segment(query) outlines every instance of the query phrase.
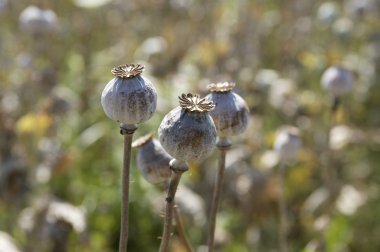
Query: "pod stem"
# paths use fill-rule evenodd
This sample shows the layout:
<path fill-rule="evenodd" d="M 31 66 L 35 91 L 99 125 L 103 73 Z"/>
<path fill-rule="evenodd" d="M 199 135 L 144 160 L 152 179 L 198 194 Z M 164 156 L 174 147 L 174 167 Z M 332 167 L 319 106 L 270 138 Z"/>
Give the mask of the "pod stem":
<path fill-rule="evenodd" d="M 186 235 L 186 234 L 182 221 L 181 215 L 177 205 L 175 205 L 174 208 L 174 215 L 176 226 L 176 230 L 177 228 L 178 235 L 181 241 L 184 246 L 186 252 L 192 252 L 193 250 L 191 245 Z"/>
<path fill-rule="evenodd" d="M 214 184 L 214 189 L 212 201 L 210 215 L 210 220 L 208 236 L 208 250 L 209 252 L 213 252 L 214 250 L 215 226 L 216 228 L 216 219 L 222 188 L 222 184 L 224 176 L 225 166 L 226 153 L 229 148 L 231 144 L 230 143 L 227 139 L 219 139 L 217 145 L 219 149 L 219 153 L 218 168 L 215 185 Z"/>
<path fill-rule="evenodd" d="M 132 142 L 133 134 L 137 127 L 136 125 L 132 125 L 120 124 L 120 132 L 124 137 L 124 148 L 123 161 L 122 184 L 122 191 L 121 214 L 120 232 L 119 247 L 119 252 L 127 252 L 128 236 L 128 227 L 129 217 L 128 219 L 129 211 L 129 182 L 130 170 L 131 150 L 131 146 Z"/>
<path fill-rule="evenodd" d="M 287 210 L 285 193 L 285 182 L 284 184 L 285 178 L 285 162 L 281 161 L 279 169 L 279 174 L 278 178 L 279 188 L 278 210 L 279 218 L 279 251 L 282 252 L 288 252 L 287 232 L 288 230 Z"/>
<path fill-rule="evenodd" d="M 194 251 L 187 237 L 185 229 L 183 223 L 180 210 L 179 209 L 178 205 L 175 204 L 174 207 L 174 215 L 176 227 L 177 232 L 180 239 L 183 245 L 186 252 L 192 252 Z M 168 190 L 169 186 L 169 182 L 168 180 L 165 184 L 165 189 Z"/>
<path fill-rule="evenodd" d="M 173 214 L 175 202 L 175 195 L 183 172 L 187 171 L 188 167 L 186 163 L 173 159 L 170 163 L 170 168 L 172 171 L 172 173 L 167 192 L 165 212 L 165 215 L 163 231 L 159 252 L 167 252 L 169 248 L 169 244 L 170 240 L 172 224 Z"/>

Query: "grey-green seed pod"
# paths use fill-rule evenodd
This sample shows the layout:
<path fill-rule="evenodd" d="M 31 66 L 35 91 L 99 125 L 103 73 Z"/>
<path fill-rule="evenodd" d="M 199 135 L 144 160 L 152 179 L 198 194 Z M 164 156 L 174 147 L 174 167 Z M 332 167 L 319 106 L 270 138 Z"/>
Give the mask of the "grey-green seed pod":
<path fill-rule="evenodd" d="M 334 96 L 337 97 L 341 96 L 346 93 L 348 92 L 352 89 L 353 81 L 353 77 L 352 73 L 344 68 L 337 66 L 331 66 L 324 72 L 321 78 L 321 83 L 322 87 Z"/>
<path fill-rule="evenodd" d="M 213 151 L 216 141 L 216 129 L 213 121 L 208 112 L 212 110 L 214 106 L 212 102 L 198 96 L 190 94 L 182 94 L 179 98 L 180 102 L 180 106 L 175 108 L 165 116 L 160 125 L 158 130 L 159 140 L 166 151 L 177 160 L 182 162 L 193 161 L 199 161 L 203 159 Z"/>
<path fill-rule="evenodd" d="M 219 138 L 225 138 L 242 133 L 246 128 L 248 123 L 249 115 L 249 110 L 247 105 L 243 98 L 231 90 L 235 87 L 235 83 L 229 82 L 220 83 L 212 84 L 208 85 L 208 88 L 211 93 L 205 97 L 211 100 L 215 105 L 215 109 L 210 112 L 215 124 L 217 132 Z"/>
<path fill-rule="evenodd" d="M 28 33 L 33 34 L 41 34 L 50 33 L 56 31 L 58 26 L 58 22 L 56 14 L 52 10 L 40 8 L 36 6 L 31 5 L 22 11 L 19 18 L 20 25 L 22 30 Z"/>
<path fill-rule="evenodd" d="M 299 129 L 295 127 L 289 126 L 285 126 L 281 128 L 277 134 L 274 144 L 274 149 L 278 154 L 281 160 L 289 160 L 295 157 L 299 151 L 301 147 L 301 142 Z"/>
<path fill-rule="evenodd" d="M 148 182 L 153 184 L 162 183 L 169 180 L 171 176 L 171 172 L 170 168 L 169 163 L 173 158 L 163 149 L 159 141 L 153 138 L 153 134 L 148 134 L 136 140 L 132 143 L 132 147 L 139 148 L 137 155 L 137 164 L 140 171 L 142 175 Z"/>
<path fill-rule="evenodd" d="M 145 67 L 138 65 L 128 64 L 130 65 L 122 65 L 115 68 L 111 71 L 115 76 L 106 86 L 101 95 L 101 103 L 106 114 L 110 118 L 115 121 L 129 125 L 138 124 L 149 119 L 152 116 L 156 109 L 157 101 L 157 95 L 155 89 L 150 81 L 140 75 Z"/>
<path fill-rule="evenodd" d="M 2 231 L 0 231 L 0 237 L 1 251 L 14 252 L 19 252 L 21 251 L 16 244 L 15 240 L 7 233 Z"/>

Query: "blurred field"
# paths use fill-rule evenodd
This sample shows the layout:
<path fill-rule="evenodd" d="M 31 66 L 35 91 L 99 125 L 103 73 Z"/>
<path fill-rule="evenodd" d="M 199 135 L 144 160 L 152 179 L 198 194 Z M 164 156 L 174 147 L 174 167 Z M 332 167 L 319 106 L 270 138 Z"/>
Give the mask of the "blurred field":
<path fill-rule="evenodd" d="M 216 237 L 219 252 L 277 251 L 278 219 L 276 209 L 278 198 L 277 159 L 272 147 L 277 129 L 286 124 L 300 127 L 303 146 L 296 160 L 289 165 L 286 177 L 286 193 L 290 228 L 289 241 L 292 251 L 375 252 L 380 250 L 380 0 L 313 1 L 309 0 L 267 1 L 231 0 L 145 0 L 133 1 L 111 0 L 64 0 L 50 1 L 0 0 L 0 252 L 12 252 L 3 245 L 11 240 L 22 251 L 98 251 L 117 251 L 120 213 L 120 176 L 123 140 L 117 123 L 106 118 L 100 103 L 100 95 L 107 82 L 113 78 L 110 70 L 115 66 L 127 63 L 142 63 L 146 68 L 144 75 L 152 80 L 158 92 L 158 108 L 153 118 L 139 126 L 135 138 L 150 132 L 155 132 L 164 115 L 178 104 L 177 98 L 183 91 L 207 95 L 206 84 L 220 81 L 233 81 L 237 83 L 235 90 L 249 103 L 251 114 L 249 127 L 243 135 L 233 138 L 233 147 L 227 156 L 227 167 Z M 129 251 L 158 251 L 163 220 L 162 213 L 165 195 L 162 187 L 148 184 L 141 176 L 136 166 L 134 149 L 132 159 Z M 201 164 L 191 164 L 191 169 L 183 178 L 177 200 L 190 241 L 198 251 L 204 251 L 207 241 L 207 218 L 210 205 L 217 155 L 213 154 Z M 326 142 L 329 126 L 331 98 L 320 86 L 320 78 L 325 68 L 335 64 L 343 65 L 355 74 L 354 89 L 342 98 L 330 136 L 330 143 Z M 336 186 L 341 190 L 331 215 L 325 215 L 326 193 L 322 179 L 321 168 L 330 157 L 330 167 L 337 175 Z M 20 15 L 30 4 L 53 10 L 56 16 L 51 26 L 31 28 L 20 19 Z M 184 251 L 175 232 L 172 241 L 172 251 Z"/>

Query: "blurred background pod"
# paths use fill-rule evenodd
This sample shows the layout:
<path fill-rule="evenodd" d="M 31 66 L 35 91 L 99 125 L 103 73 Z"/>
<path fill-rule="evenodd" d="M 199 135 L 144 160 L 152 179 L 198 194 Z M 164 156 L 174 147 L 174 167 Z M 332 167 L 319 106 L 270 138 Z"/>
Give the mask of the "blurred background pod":
<path fill-rule="evenodd" d="M 19 18 L 20 27 L 23 31 L 35 36 L 45 34 L 56 32 L 58 28 L 58 20 L 56 15 L 54 11 L 50 9 L 41 8 L 37 6 L 30 5 L 21 12 Z"/>
<path fill-rule="evenodd" d="M 274 149 L 277 153 L 279 156 L 281 161 L 288 161 L 294 158 L 295 158 L 301 147 L 300 133 L 298 128 L 291 126 L 282 126 L 284 127 L 280 128 L 276 136 L 274 144 Z"/>
<path fill-rule="evenodd" d="M 19 252 L 21 251 L 16 244 L 15 240 L 7 233 L 2 231 L 0 231 L 0 251 L 9 252 Z"/>
<path fill-rule="evenodd" d="M 321 78 L 321 84 L 324 89 L 328 92 L 335 97 L 338 97 L 348 92 L 352 89 L 353 81 L 353 77 L 352 73 L 344 68 L 337 66 L 332 66 L 325 70 Z"/>
<path fill-rule="evenodd" d="M 87 233 L 87 222 L 86 213 L 83 206 L 75 206 L 67 202 L 60 200 L 48 195 L 45 195 L 38 198 L 33 198 L 33 204 L 22 211 L 19 216 L 18 223 L 21 228 L 27 235 L 28 243 L 25 249 L 27 251 L 34 251 L 33 249 L 40 251 L 53 251 L 62 252 L 67 251 L 73 233 L 78 236 L 80 242 L 85 242 Z"/>
<path fill-rule="evenodd" d="M 5 11 L 6 8 L 8 4 L 8 0 L 0 0 L 0 16 L 4 10 Z"/>
<path fill-rule="evenodd" d="M 332 1 L 328 1 L 323 3 L 318 7 L 317 14 L 317 16 L 318 20 L 325 24 L 330 24 L 338 18 L 340 13 L 339 12 L 339 5 Z"/>
<path fill-rule="evenodd" d="M 26 195 L 30 186 L 30 182 L 28 178 L 28 170 L 24 163 L 18 157 L 14 156 L 7 160 L 0 163 L 0 199 L 1 199 L 8 203 L 21 206 L 24 202 L 25 204 Z"/>
<path fill-rule="evenodd" d="M 153 138 L 153 133 L 141 137 L 136 140 L 132 143 L 132 147 L 138 148 L 137 157 L 137 165 L 142 175 L 148 182 L 153 184 L 162 183 L 169 180 L 171 175 L 171 171 L 169 166 L 169 162 L 173 159 L 162 147 L 159 141 Z"/>

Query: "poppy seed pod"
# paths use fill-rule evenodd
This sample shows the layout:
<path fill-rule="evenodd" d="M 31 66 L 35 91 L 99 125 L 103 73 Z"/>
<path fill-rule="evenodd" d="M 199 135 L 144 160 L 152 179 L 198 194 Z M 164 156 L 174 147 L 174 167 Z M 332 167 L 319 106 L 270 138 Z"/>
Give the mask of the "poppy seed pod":
<path fill-rule="evenodd" d="M 235 83 L 229 82 L 211 84 L 207 87 L 211 93 L 205 97 L 211 100 L 215 105 L 215 109 L 210 112 L 215 124 L 217 131 L 218 136 L 221 138 L 225 138 L 242 133 L 246 129 L 248 122 L 249 114 L 249 110 L 247 105 L 243 98 L 237 94 L 231 91 L 235 87 Z"/>
<path fill-rule="evenodd" d="M 214 107 L 213 103 L 196 95 L 188 94 L 182 94 L 179 99 L 180 106 L 173 109 L 165 116 L 160 125 L 158 130 L 159 140 L 166 151 L 177 160 L 181 162 L 194 161 L 199 161 L 203 159 L 212 152 L 216 142 L 216 129 L 213 121 L 209 113 Z"/>
<path fill-rule="evenodd" d="M 6 9 L 8 4 L 8 0 L 0 0 L 0 16 Z"/>
<path fill-rule="evenodd" d="M 290 126 L 286 126 L 279 131 L 276 137 L 274 145 L 274 149 L 278 154 L 281 160 L 288 160 L 294 158 L 298 152 L 301 147 L 301 142 L 298 128 L 297 128 Z"/>
<path fill-rule="evenodd" d="M 351 72 L 341 67 L 336 66 L 332 66 L 327 69 L 323 74 L 321 78 L 321 83 L 322 87 L 332 94 L 333 96 L 338 97 L 346 93 L 351 90 L 352 86 L 353 78 L 353 76 Z"/>
<path fill-rule="evenodd" d="M 58 23 L 56 14 L 52 10 L 48 9 L 43 9 L 33 5 L 28 7 L 22 11 L 19 17 L 20 26 L 22 30 L 32 34 L 40 34 L 52 32 L 56 31 Z"/>
<path fill-rule="evenodd" d="M 112 72 L 115 76 L 106 86 L 103 91 L 101 97 L 101 103 L 106 114 L 110 118 L 115 121 L 129 125 L 138 124 L 149 119 L 152 116 L 156 109 L 157 101 L 157 95 L 155 89 L 150 81 L 140 75 L 145 67 L 139 65 L 129 64 L 127 65 L 122 65 L 112 69 Z"/>
<path fill-rule="evenodd" d="M 0 231 L 0 241 L 1 251 L 14 252 L 19 252 L 21 251 L 16 244 L 15 240 L 7 233 L 6 232 Z"/>
<path fill-rule="evenodd" d="M 137 161 L 138 167 L 142 175 L 148 182 L 153 184 L 160 183 L 164 182 L 169 180 L 171 176 L 171 172 L 170 168 L 169 163 L 173 158 L 163 149 L 159 141 L 153 138 L 153 134 L 148 134 L 136 140 L 132 143 L 132 147 L 139 148 L 137 155 Z"/>
<path fill-rule="evenodd" d="M 330 23 L 335 20 L 339 15 L 339 9 L 338 5 L 334 2 L 328 1 L 329 2 L 325 2 L 320 5 L 317 12 L 317 18 L 321 21 L 325 23 Z"/>

